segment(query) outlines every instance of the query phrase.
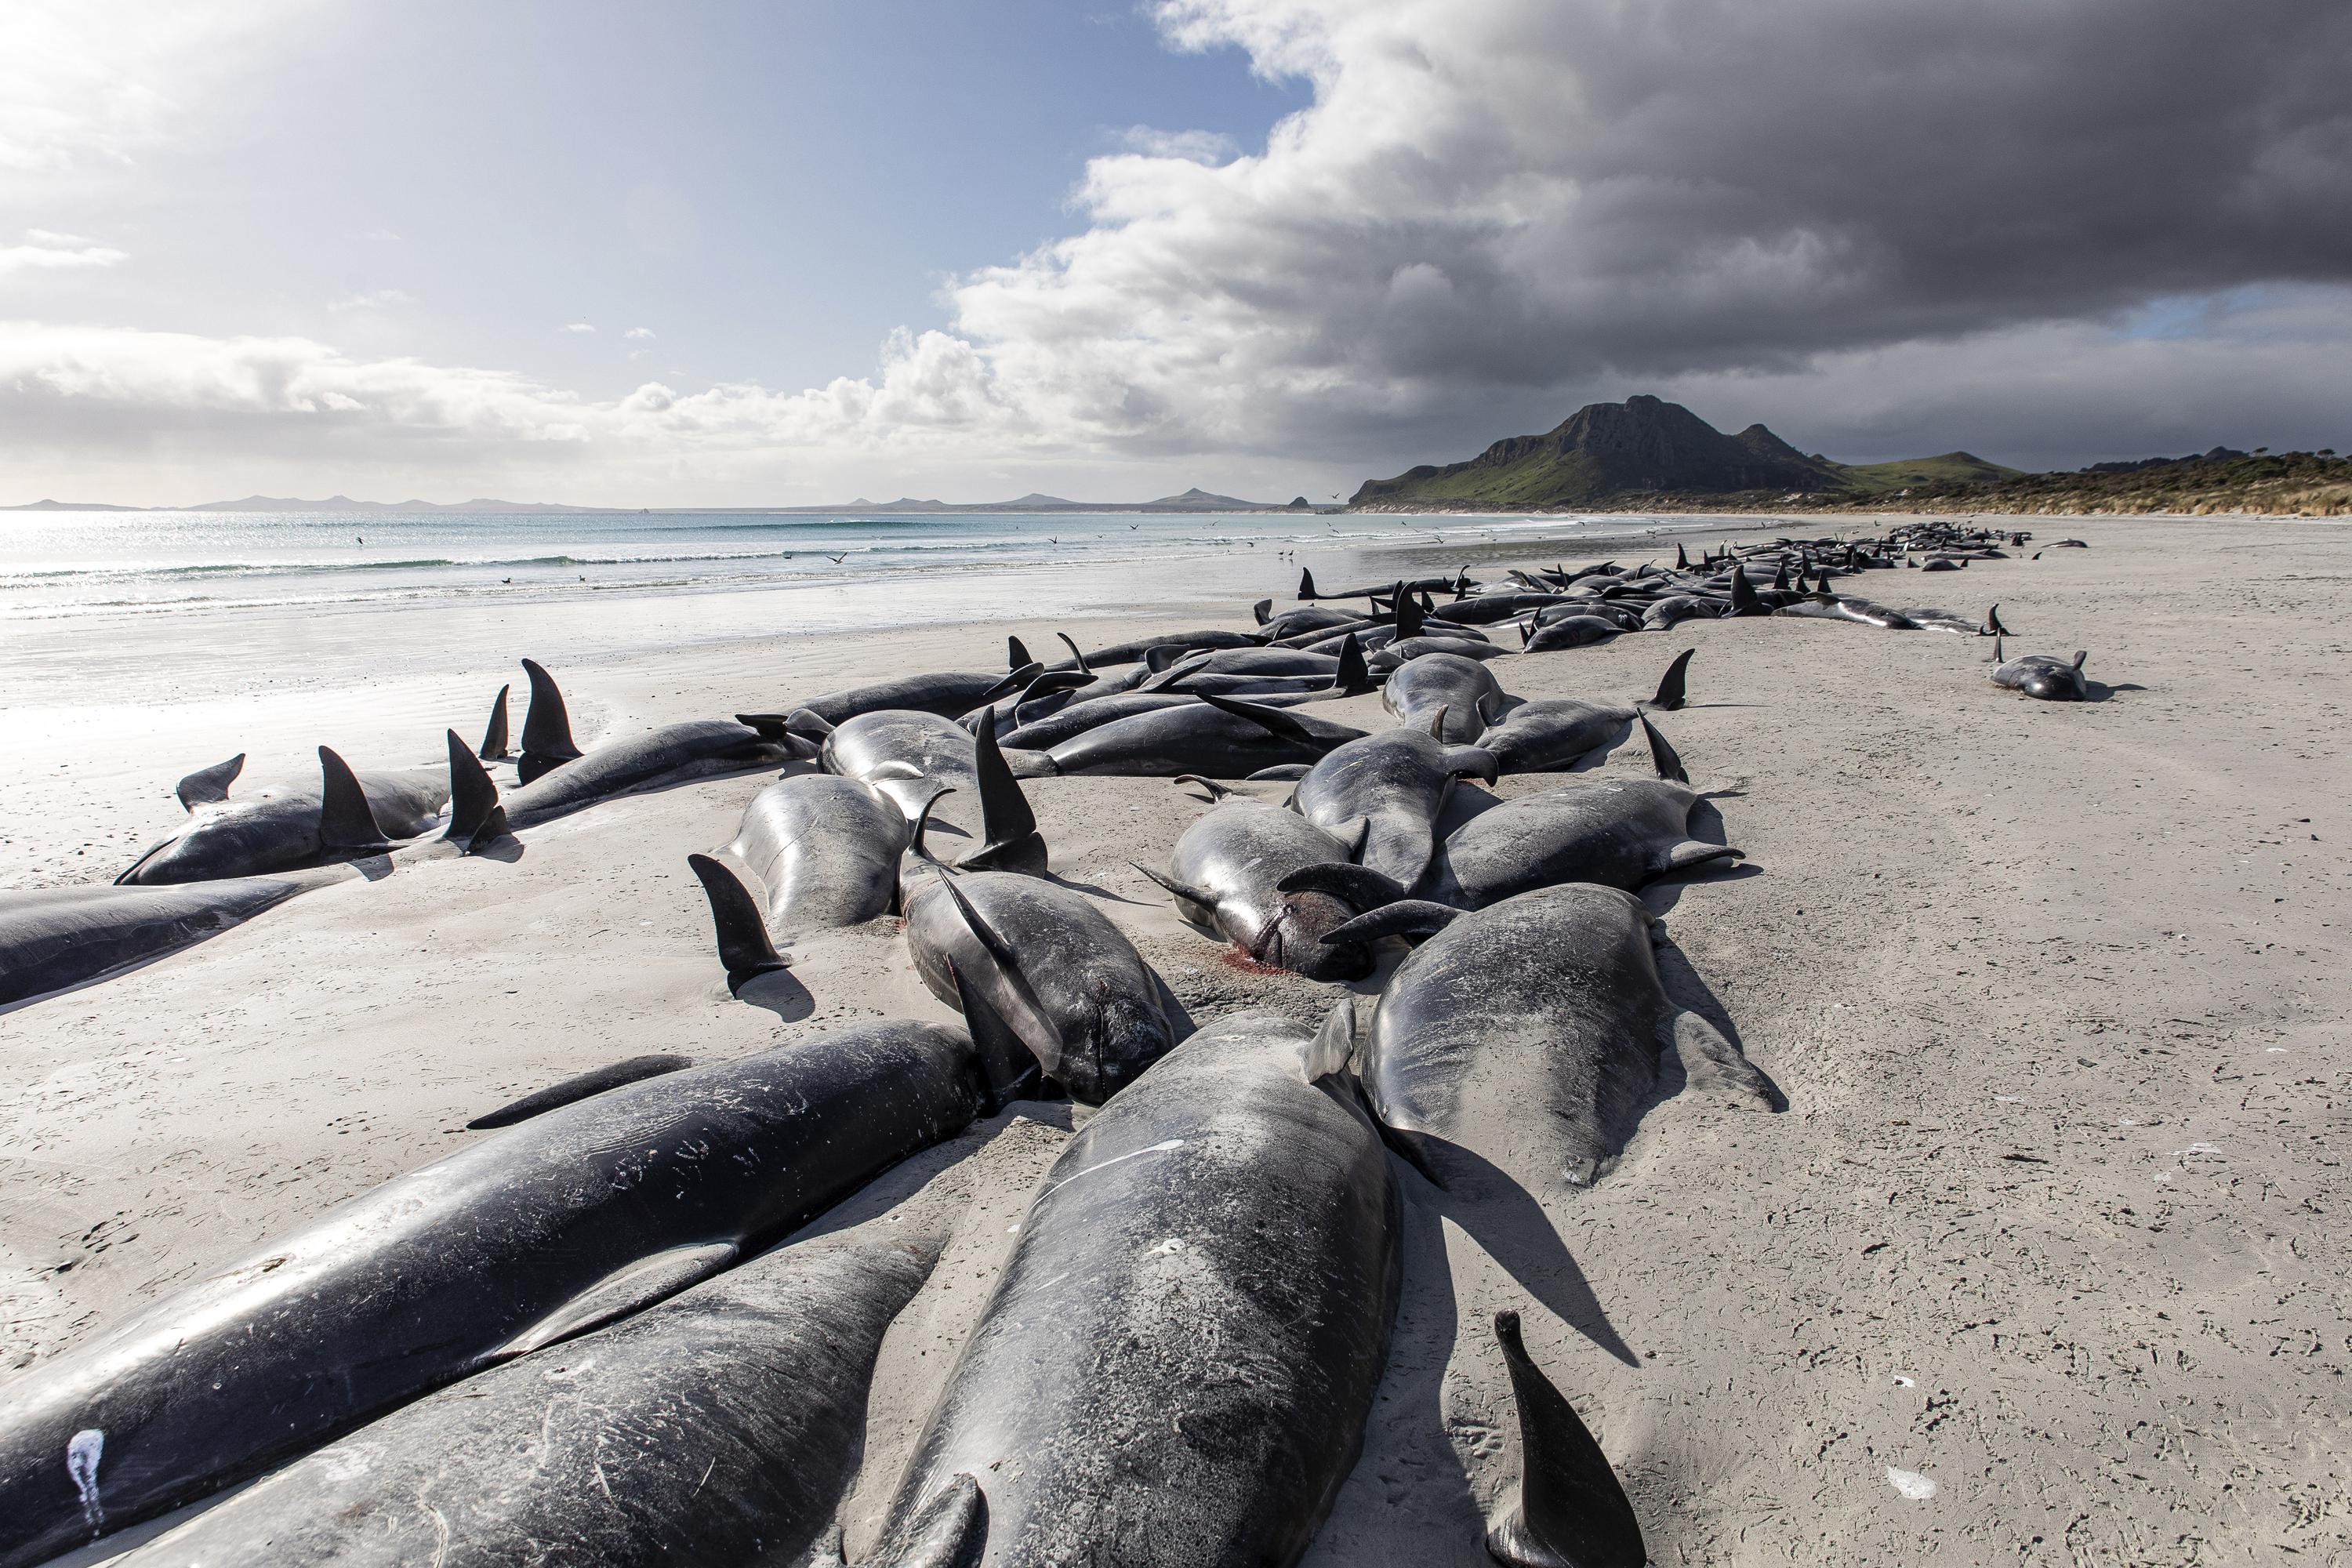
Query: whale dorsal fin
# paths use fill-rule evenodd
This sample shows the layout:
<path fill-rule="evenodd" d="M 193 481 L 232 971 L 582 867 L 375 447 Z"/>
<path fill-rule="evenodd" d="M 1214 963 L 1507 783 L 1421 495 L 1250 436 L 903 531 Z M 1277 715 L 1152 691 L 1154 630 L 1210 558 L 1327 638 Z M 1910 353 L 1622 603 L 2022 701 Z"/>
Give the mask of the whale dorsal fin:
<path fill-rule="evenodd" d="M 507 832 L 508 825 L 496 785 L 477 756 L 469 752 L 455 730 L 446 731 L 450 780 L 449 825 L 444 837 L 469 854 Z"/>
<path fill-rule="evenodd" d="M 1079 672 L 1087 675 L 1091 678 L 1092 672 L 1086 656 L 1073 639 L 1066 633 L 1057 632 L 1056 636 L 1069 649 L 1075 660 Z"/>
<path fill-rule="evenodd" d="M 1488 1552 L 1503 1563 L 1519 1565 L 1571 1563 L 1581 1568 L 1640 1568 L 1648 1559 L 1637 1519 L 1602 1450 L 1567 1401 L 1526 1354 L 1517 1312 L 1497 1312 L 1494 1325 L 1507 1361 L 1520 1426 L 1523 1476 L 1519 1504 L 1488 1533 Z"/>
<path fill-rule="evenodd" d="M 789 968 L 789 962 L 774 946 L 758 904 L 741 880 L 721 861 L 709 855 L 689 854 L 688 862 L 704 889 L 713 918 L 719 957 L 725 967 L 730 994 L 739 994 L 743 985 L 757 976 Z"/>
<path fill-rule="evenodd" d="M 191 810 L 198 804 L 216 804 L 227 801 L 229 787 L 239 774 L 246 760 L 246 753 L 241 752 L 225 762 L 194 772 L 181 779 L 175 786 L 175 794 L 184 809 Z"/>
<path fill-rule="evenodd" d="M 1043 672 L 1043 665 L 1034 661 L 1028 661 L 1015 668 L 979 696 L 978 702 L 983 704 L 992 703 L 1009 693 L 1024 689 Z"/>
<path fill-rule="evenodd" d="M 501 760 L 508 756 L 510 749 L 508 705 L 511 683 L 502 686 L 492 703 L 483 739 L 476 755 L 482 761 Z"/>
<path fill-rule="evenodd" d="M 558 686 L 547 670 L 531 658 L 521 659 L 532 692 L 523 729 L 519 773 L 521 782 L 527 784 L 583 754 L 573 741 L 566 704 Z"/>
<path fill-rule="evenodd" d="M 1271 618 L 1272 605 L 1273 601 L 1269 598 L 1257 601 L 1253 604 L 1252 609 L 1255 623 L 1260 626 L 1265 625 Z"/>
<path fill-rule="evenodd" d="M 958 862 L 964 868 L 1009 870 L 1040 876 L 1047 868 L 1047 851 L 1028 801 L 1004 761 L 996 736 L 996 709 L 990 706 L 974 731 L 975 771 L 981 801 L 982 846 Z"/>
<path fill-rule="evenodd" d="M 1310 601 L 1318 597 L 1311 570 L 1302 567 L 1297 597 L 1301 602 Z"/>
<path fill-rule="evenodd" d="M 1647 743 L 1655 774 L 1659 778 L 1686 784 L 1690 782 L 1685 769 L 1678 754 L 1646 716 L 1636 715 Z"/>
<path fill-rule="evenodd" d="M 468 1131 L 486 1131 L 505 1127 L 626 1085 L 694 1066 L 691 1058 L 673 1055 L 647 1055 L 627 1058 L 562 1080 L 467 1121 Z"/>
<path fill-rule="evenodd" d="M 1016 669 L 1032 662 L 1028 650 L 1019 636 L 1007 636 L 1007 670 Z"/>
<path fill-rule="evenodd" d="M 1368 670 L 1358 637 L 1351 630 L 1344 637 L 1338 654 L 1338 664 L 1332 689 L 1345 695 L 1360 694 L 1371 689 Z"/>
<path fill-rule="evenodd" d="M 363 790 L 347 763 L 329 747 L 317 748 L 323 775 L 319 833 L 322 845 L 331 849 L 380 849 L 389 847 L 385 836 L 376 821 Z"/>
<path fill-rule="evenodd" d="M 1678 711 L 1685 706 L 1687 700 L 1685 685 L 1687 667 L 1695 653 L 1694 648 L 1685 650 L 1675 658 L 1663 677 L 1649 706 L 1662 711 Z"/>
<path fill-rule="evenodd" d="M 919 858 L 938 865 L 926 847 L 926 833 L 932 812 L 938 802 L 947 795 L 955 793 L 954 786 L 942 786 L 934 792 L 923 804 L 912 826 L 910 837 L 910 850 Z M 907 775 L 919 777 L 919 773 Z M 882 776 L 877 768 L 876 776 Z M 940 868 L 944 875 L 945 868 Z"/>
<path fill-rule="evenodd" d="M 636 1312 L 719 1272 L 734 1259 L 739 1249 L 734 1242 L 720 1241 L 682 1246 L 636 1258 L 595 1282 L 492 1352 L 494 1360 L 520 1356 Z"/>
<path fill-rule="evenodd" d="M 2080 672 L 2087 657 L 2087 650 L 2077 650 L 2074 654 L 2072 661 L 2074 668 Z"/>

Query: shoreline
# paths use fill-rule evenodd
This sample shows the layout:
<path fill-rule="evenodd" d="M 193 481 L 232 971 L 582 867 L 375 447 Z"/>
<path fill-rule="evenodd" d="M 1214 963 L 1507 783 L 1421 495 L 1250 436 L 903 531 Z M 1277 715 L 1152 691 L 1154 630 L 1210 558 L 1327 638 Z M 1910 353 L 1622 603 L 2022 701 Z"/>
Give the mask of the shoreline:
<path fill-rule="evenodd" d="M 1525 1312 L 1533 1355 L 1582 1415 L 1623 1478 L 1658 1562 L 2271 1561 L 2352 1541 L 2352 1526 L 2319 1502 L 2340 1488 L 2330 1366 L 2352 1244 L 2327 1220 L 2348 1194 L 2332 1147 L 2352 1000 L 2334 956 L 2349 893 L 2340 627 L 2352 617 L 2352 534 L 2245 520 L 2087 520 L 2089 548 L 1860 585 L 1978 615 L 1998 597 L 2019 652 L 2087 648 L 2110 700 L 2036 704 L 1997 690 L 1975 640 L 1812 621 L 1688 624 L 1564 654 L 1507 657 L 1505 684 L 1527 696 L 1620 699 L 1696 647 L 1691 707 L 1661 719 L 1746 867 L 1646 894 L 1677 998 L 1705 1012 L 1787 1098 L 1774 1116 L 1667 1099 L 1645 1117 L 1622 1163 L 1559 1215 L 1563 1255 L 1456 1213 L 1407 1176 L 1406 1272 L 1387 1376 L 1360 1458 L 1307 1562 L 1310 1568 L 1484 1564 L 1479 1531 L 1514 1482 L 1517 1440 L 1488 1315 Z M 470 1137 L 464 1120 L 573 1072 L 648 1051 L 719 1060 L 862 1016 L 940 1016 L 886 921 L 794 948 L 803 1000 L 780 1012 L 729 996 L 685 861 L 731 837 L 762 770 L 626 796 L 523 835 L 523 852 L 352 877 L 151 966 L 6 1014 L 0 1023 L 0 1309 L 15 1350 L 1 1378 L 194 1274 Z M 772 632 L 651 650 L 540 652 L 529 645 L 448 671 L 170 700 L 70 701 L 65 686 L 19 735 L 0 885 L 92 866 L 101 828 L 109 850 L 168 824 L 182 754 L 191 766 L 251 745 L 248 778 L 299 767 L 323 728 L 367 741 L 387 763 L 478 733 L 483 706 L 522 653 L 550 658 L 582 740 L 803 697 L 850 679 L 1001 660 L 1008 631 L 1042 645 L 1182 625 L 1240 626 L 1302 563 L 1246 563 L 1255 591 L 1150 584 L 1151 608 L 859 631 Z M 815 1227 L 898 1196 L 956 1230 L 950 1255 L 891 1334 L 871 1402 L 867 1457 L 846 1513 L 853 1559 L 868 1542 L 929 1399 L 985 1299 L 1009 1227 L 1069 1132 L 1067 1108 L 1027 1107 L 908 1164 Z M 1129 864 L 1158 865 L 1200 807 L 1165 780 L 1048 777 L 1031 795 L 1056 870 L 1097 902 L 1202 1020 L 1247 1006 L 1328 1007 L 1331 992 L 1239 966 Z M 1597 534 L 1494 548 L 1515 564 Z M 1328 716 L 1368 726 L 1377 697 L 1332 703 Z M 1454 545 L 1414 548 L 1433 570 L 1461 563 Z M 1928 1478 L 1934 1496 L 1898 1489 L 1890 1471 Z"/>

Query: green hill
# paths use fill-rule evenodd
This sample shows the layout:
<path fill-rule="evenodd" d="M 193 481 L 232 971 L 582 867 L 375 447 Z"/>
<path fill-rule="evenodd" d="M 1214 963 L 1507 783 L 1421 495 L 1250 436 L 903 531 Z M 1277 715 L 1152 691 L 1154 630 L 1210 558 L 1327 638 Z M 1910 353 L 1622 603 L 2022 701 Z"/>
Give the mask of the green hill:
<path fill-rule="evenodd" d="M 2024 472 L 1988 461 L 1965 451 L 1955 451 L 1936 457 L 1860 465 L 1834 465 L 1853 488 L 1874 496 L 1907 489 L 1951 485 L 1988 484 L 2024 478 Z"/>

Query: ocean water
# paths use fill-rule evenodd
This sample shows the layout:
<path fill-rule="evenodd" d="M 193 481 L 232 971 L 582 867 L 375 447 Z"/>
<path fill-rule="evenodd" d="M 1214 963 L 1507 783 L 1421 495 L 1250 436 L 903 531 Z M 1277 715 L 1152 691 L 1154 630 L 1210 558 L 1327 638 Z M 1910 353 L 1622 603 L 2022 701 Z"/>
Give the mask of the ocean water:
<path fill-rule="evenodd" d="M 1595 548 L 1712 524 L 1692 519 L 1265 514 L 804 515 L 769 513 L 395 514 L 161 512 L 16 512 L 0 518 L 0 701 L 41 703 L 152 691 L 160 648 L 177 689 L 215 694 L 262 680 L 350 681 L 381 668 L 391 647 L 409 674 L 476 662 L 523 644 L 578 659 L 700 641 L 1215 603 L 1239 613 L 1252 598 L 1289 599 L 1304 565 L 1325 585 L 1573 551 L 1590 536 Z"/>

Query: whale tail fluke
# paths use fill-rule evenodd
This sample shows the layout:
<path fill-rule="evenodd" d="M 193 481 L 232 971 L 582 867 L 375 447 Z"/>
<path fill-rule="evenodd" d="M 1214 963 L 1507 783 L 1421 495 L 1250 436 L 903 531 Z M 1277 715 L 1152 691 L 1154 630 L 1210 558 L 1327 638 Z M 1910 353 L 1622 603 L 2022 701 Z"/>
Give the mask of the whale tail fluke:
<path fill-rule="evenodd" d="M 1512 1568 L 1552 1568 L 1564 1563 L 1580 1568 L 1640 1568 L 1648 1560 L 1638 1521 L 1602 1450 L 1570 1405 L 1527 1354 L 1517 1311 L 1497 1312 L 1494 1325 L 1507 1363 L 1520 1428 L 1523 1477 L 1519 1503 L 1490 1530 L 1486 1545 L 1491 1556 Z"/>
<path fill-rule="evenodd" d="M 509 753 L 510 748 L 508 705 L 511 688 L 509 684 L 502 686 L 493 701 L 482 742 L 477 752 L 478 759 L 487 762 L 505 759 Z"/>
<path fill-rule="evenodd" d="M 444 837 L 466 853 L 475 853 L 508 831 L 506 816 L 496 785 L 479 761 L 454 730 L 446 731 L 450 778 L 450 822 Z"/>
<path fill-rule="evenodd" d="M 714 923 L 719 956 L 726 971 L 730 994 L 740 994 L 743 986 L 757 976 L 787 969 L 790 962 L 775 948 L 758 904 L 741 880 L 726 865 L 709 855 L 689 854 L 688 864 L 701 884 L 709 900 Z"/>
<path fill-rule="evenodd" d="M 522 662 L 531 691 L 523 730 L 519 771 L 520 782 L 527 784 L 583 754 L 573 742 L 567 708 L 561 690 L 547 670 L 532 659 L 523 658 Z"/>
<path fill-rule="evenodd" d="M 184 809 L 192 811 L 198 804 L 218 804 L 227 801 L 229 787 L 241 772 L 247 754 L 241 752 L 225 762 L 192 773 L 181 779 L 175 787 L 175 794 Z"/>
<path fill-rule="evenodd" d="M 346 762 L 329 747 L 317 748 L 322 773 L 322 791 L 320 826 L 320 842 L 329 849 L 344 851 L 382 850 L 391 847 L 356 777 Z"/>
<path fill-rule="evenodd" d="M 1685 681 L 1688 666 L 1696 648 L 1683 650 L 1669 666 L 1648 706 L 1659 711 L 1678 711 L 1685 706 L 1687 700 Z"/>
<path fill-rule="evenodd" d="M 961 868 L 1003 870 L 1042 876 L 1048 866 L 1047 847 L 1037 829 L 1031 806 L 1003 757 L 996 735 L 996 710 L 992 706 L 986 711 L 974 732 L 975 772 L 981 801 L 982 846 L 958 862 Z"/>

